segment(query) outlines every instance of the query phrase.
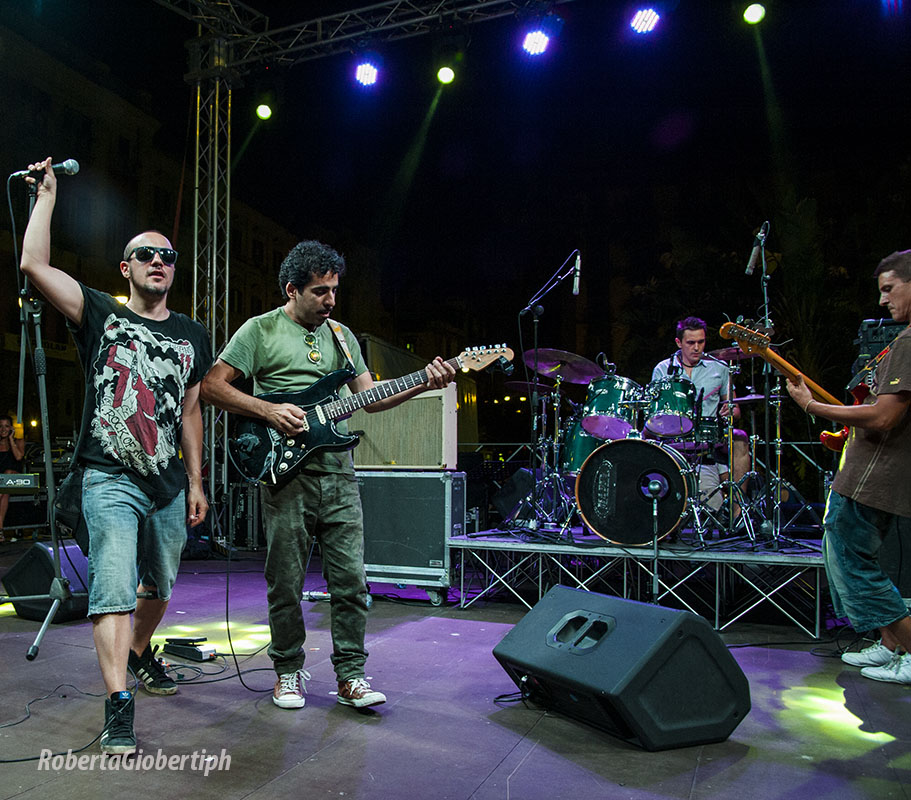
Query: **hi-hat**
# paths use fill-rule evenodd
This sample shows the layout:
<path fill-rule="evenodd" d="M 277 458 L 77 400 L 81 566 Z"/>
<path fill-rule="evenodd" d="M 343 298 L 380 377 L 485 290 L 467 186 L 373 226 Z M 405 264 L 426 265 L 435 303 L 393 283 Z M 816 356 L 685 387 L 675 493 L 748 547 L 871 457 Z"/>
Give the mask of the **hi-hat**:
<path fill-rule="evenodd" d="M 735 397 L 733 401 L 734 404 L 747 404 L 759 402 L 764 402 L 768 400 L 779 400 L 783 398 L 783 395 L 772 395 L 767 398 L 765 394 L 752 394 L 741 397 Z"/>
<path fill-rule="evenodd" d="M 530 350 L 525 352 L 524 357 L 525 364 L 533 369 L 540 375 L 546 377 L 559 377 L 566 382 L 580 384 L 588 384 L 591 380 L 604 374 L 603 370 L 593 362 L 583 357 L 570 352 L 554 349 L 546 349 Z"/>
<path fill-rule="evenodd" d="M 723 348 L 708 352 L 707 355 L 719 360 L 730 361 L 735 361 L 747 359 L 755 357 L 758 353 L 750 352 L 744 352 L 740 347 L 734 346 L 732 347 Z"/>
<path fill-rule="evenodd" d="M 735 397 L 733 401 L 736 404 L 747 404 L 757 402 L 762 402 L 766 401 L 766 396 L 763 394 L 752 394 L 741 397 Z"/>

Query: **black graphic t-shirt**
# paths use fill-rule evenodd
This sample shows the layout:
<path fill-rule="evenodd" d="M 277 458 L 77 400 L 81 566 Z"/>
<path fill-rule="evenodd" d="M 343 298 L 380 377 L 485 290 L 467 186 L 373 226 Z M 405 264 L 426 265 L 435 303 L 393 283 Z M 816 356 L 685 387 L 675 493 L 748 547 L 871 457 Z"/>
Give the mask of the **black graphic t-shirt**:
<path fill-rule="evenodd" d="M 85 466 L 111 473 L 126 473 L 145 492 L 159 504 L 172 500 L 185 485 L 185 472 L 179 458 L 182 406 L 187 388 L 199 382 L 211 365 L 211 349 L 205 328 L 185 315 L 172 311 L 166 320 L 154 321 L 137 315 L 108 295 L 80 284 L 85 302 L 82 325 L 69 324 L 86 376 L 86 390 L 83 417 L 75 460 Z"/>

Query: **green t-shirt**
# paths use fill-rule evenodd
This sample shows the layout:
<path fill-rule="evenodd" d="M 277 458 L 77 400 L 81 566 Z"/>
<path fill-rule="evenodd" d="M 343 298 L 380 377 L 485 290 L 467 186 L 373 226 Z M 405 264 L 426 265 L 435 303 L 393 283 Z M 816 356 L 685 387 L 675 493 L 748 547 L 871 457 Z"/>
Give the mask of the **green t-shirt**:
<path fill-rule="evenodd" d="M 311 347 L 304 339 L 309 331 L 289 318 L 280 307 L 261 315 L 247 320 L 227 343 L 219 358 L 254 380 L 254 394 L 297 392 L 308 388 L 330 372 L 347 367 L 347 360 L 328 323 L 321 324 L 315 331 L 316 347 L 322 355 L 319 363 L 314 365 L 308 357 Z M 319 453 L 306 463 L 306 470 L 320 472 L 353 473 L 353 462 L 349 451 Z M 349 328 L 340 325 L 353 360 L 356 376 L 367 370 L 358 342 Z M 336 425 L 341 432 L 347 432 L 347 422 L 341 421 Z M 351 395 L 346 385 L 340 388 L 340 397 Z"/>

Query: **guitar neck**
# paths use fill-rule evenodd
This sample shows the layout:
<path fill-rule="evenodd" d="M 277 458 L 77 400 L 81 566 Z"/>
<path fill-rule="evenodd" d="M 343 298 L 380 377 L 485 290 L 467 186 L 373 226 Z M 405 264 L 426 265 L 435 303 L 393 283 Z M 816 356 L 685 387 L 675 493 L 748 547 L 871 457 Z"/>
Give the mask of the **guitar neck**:
<path fill-rule="evenodd" d="M 388 398 L 425 384 L 427 380 L 426 372 L 422 369 L 402 377 L 385 381 L 371 388 L 320 406 L 322 410 L 329 419 L 334 420 L 349 416 L 355 411 L 368 405 Z M 458 356 L 445 362 L 458 371 L 461 365 Z"/>
<path fill-rule="evenodd" d="M 795 380 L 803 374 L 787 361 L 772 350 L 767 348 L 759 352 L 760 356 L 787 377 Z M 845 405 L 839 400 L 806 376 L 803 375 L 804 382 L 811 392 L 815 400 L 834 405 Z"/>

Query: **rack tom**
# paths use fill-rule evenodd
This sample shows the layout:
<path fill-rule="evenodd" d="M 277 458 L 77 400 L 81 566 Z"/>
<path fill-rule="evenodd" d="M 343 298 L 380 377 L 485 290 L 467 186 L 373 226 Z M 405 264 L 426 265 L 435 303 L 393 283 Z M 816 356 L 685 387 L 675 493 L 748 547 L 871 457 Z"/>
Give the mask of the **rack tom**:
<path fill-rule="evenodd" d="M 615 375 L 606 375 L 590 382 L 582 414 L 582 428 L 589 434 L 601 440 L 625 439 L 633 429 L 637 429 L 637 418 L 642 391 L 642 387 L 630 379 Z"/>
<path fill-rule="evenodd" d="M 695 412 L 696 392 L 695 385 L 689 380 L 673 377 L 667 377 L 651 381 L 644 392 L 648 400 L 645 427 L 657 436 L 668 437 L 677 437 L 689 434 L 693 430 L 696 416 Z"/>

